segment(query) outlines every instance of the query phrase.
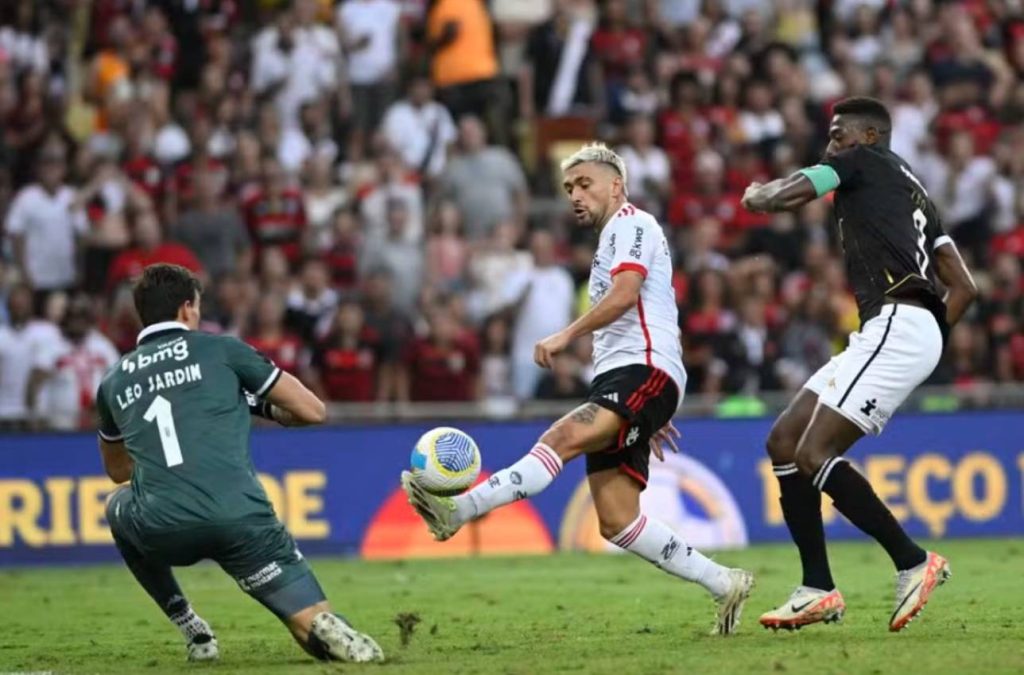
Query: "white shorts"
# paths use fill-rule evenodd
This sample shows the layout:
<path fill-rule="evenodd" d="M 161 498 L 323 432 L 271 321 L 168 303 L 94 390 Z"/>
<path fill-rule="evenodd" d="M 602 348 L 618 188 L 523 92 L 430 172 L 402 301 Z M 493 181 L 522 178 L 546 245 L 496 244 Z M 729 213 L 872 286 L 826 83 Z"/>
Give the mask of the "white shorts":
<path fill-rule="evenodd" d="M 847 348 L 819 369 L 805 384 L 805 388 L 817 394 L 821 403 L 835 410 L 853 422 L 867 434 L 879 434 L 895 411 L 916 387 L 932 373 L 942 356 L 943 342 L 938 323 L 932 313 L 921 307 L 903 304 L 885 304 L 877 316 L 866 322 L 860 331 L 850 335 Z"/>

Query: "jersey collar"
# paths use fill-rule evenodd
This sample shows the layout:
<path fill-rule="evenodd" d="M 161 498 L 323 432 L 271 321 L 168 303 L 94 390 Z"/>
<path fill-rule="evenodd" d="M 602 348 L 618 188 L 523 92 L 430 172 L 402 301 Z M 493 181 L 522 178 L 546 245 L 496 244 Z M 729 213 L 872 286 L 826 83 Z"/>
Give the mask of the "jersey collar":
<path fill-rule="evenodd" d="M 137 344 L 141 344 L 151 338 L 173 331 L 189 331 L 188 326 L 178 321 L 166 321 L 153 324 L 143 329 L 138 335 Z"/>

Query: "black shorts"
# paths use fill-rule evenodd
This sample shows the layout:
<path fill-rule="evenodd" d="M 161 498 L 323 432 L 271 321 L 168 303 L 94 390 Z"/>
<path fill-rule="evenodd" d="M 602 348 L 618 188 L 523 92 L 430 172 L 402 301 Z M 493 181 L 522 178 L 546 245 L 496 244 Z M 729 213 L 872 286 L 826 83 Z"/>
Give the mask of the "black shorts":
<path fill-rule="evenodd" d="M 616 442 L 604 451 L 586 454 L 587 474 L 617 468 L 646 486 L 649 473 L 649 442 L 652 436 L 672 419 L 677 409 L 680 393 L 676 384 L 666 372 L 654 367 L 640 364 L 616 368 L 595 377 L 587 400 L 611 411 L 624 418 Z"/>

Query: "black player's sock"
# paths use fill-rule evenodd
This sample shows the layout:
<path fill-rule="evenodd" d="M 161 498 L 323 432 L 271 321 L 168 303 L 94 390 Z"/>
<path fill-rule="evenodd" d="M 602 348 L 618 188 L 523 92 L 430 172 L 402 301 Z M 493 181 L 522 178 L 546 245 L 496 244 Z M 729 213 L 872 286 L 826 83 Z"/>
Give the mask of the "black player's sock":
<path fill-rule="evenodd" d="M 773 470 L 779 482 L 781 494 L 780 501 L 784 518 L 793 540 L 799 551 L 803 572 L 802 585 L 827 591 L 833 590 L 835 586 L 830 570 L 825 543 L 825 537 L 821 512 L 821 493 L 812 485 L 811 481 L 800 473 L 794 463 L 773 464 Z"/>
<path fill-rule="evenodd" d="M 843 458 L 835 457 L 825 462 L 814 475 L 812 484 L 831 496 L 836 507 L 851 523 L 877 540 L 887 552 L 898 570 L 906 570 L 924 562 L 927 556 L 926 552 L 911 540 L 886 506 L 879 499 L 868 481 Z"/>
<path fill-rule="evenodd" d="M 126 564 L 138 582 L 170 619 L 189 609 L 189 604 L 176 580 L 173 575 L 171 567 L 167 565 L 157 564 L 149 560 L 131 544 L 121 539 L 115 537 L 115 542 Z"/>
<path fill-rule="evenodd" d="M 155 563 L 144 556 L 131 543 L 115 536 L 115 542 L 127 566 L 139 583 L 182 634 L 189 643 L 199 635 L 212 635 L 212 631 L 207 623 L 194 612 L 173 575 L 172 568 L 167 565 Z"/>

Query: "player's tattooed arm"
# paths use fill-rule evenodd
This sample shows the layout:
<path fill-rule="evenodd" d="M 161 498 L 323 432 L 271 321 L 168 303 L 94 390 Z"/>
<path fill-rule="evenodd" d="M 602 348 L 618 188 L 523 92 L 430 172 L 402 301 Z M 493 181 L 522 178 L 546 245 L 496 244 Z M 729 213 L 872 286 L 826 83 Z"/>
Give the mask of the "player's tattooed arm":
<path fill-rule="evenodd" d="M 595 403 L 587 403 L 576 408 L 570 415 L 570 420 L 583 424 L 588 425 L 592 424 L 596 418 L 599 408 Z"/>
<path fill-rule="evenodd" d="M 753 212 L 773 212 L 794 210 L 817 198 L 818 193 L 814 185 L 806 175 L 798 172 L 786 178 L 774 180 L 766 184 L 752 183 L 747 187 L 742 199 L 742 205 L 747 209 Z"/>

